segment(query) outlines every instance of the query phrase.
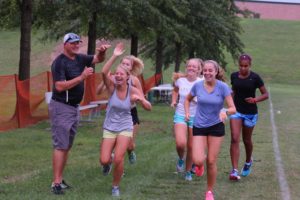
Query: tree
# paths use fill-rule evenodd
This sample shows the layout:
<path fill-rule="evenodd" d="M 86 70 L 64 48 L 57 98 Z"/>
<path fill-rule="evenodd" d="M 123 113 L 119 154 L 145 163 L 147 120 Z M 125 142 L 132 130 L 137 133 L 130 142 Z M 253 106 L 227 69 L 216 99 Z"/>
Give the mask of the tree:
<path fill-rule="evenodd" d="M 219 62 L 224 66 L 226 65 L 224 51 L 228 52 L 235 58 L 242 49 L 243 45 L 238 36 L 241 32 L 241 27 L 239 24 L 239 19 L 235 14 L 239 11 L 234 5 L 233 0 L 226 1 L 220 0 L 211 1 L 197 0 L 193 0 L 185 2 L 181 5 L 177 5 L 178 10 L 172 9 L 178 2 L 169 0 L 160 1 L 161 4 L 157 4 L 157 9 L 166 17 L 153 20 L 157 24 L 150 28 L 159 36 L 163 32 L 164 43 L 162 52 L 164 56 L 159 56 L 165 60 L 163 62 L 166 68 L 167 66 L 175 61 L 175 71 L 179 71 L 179 66 L 182 60 L 187 58 L 198 57 L 204 59 L 213 59 Z M 156 44 L 150 41 L 146 43 L 145 55 L 152 58 Z M 158 72 L 161 67 L 156 65 Z M 166 7 L 161 3 L 165 1 Z M 156 16 L 162 16 L 157 14 Z M 160 19 L 165 19 L 161 21 Z"/>
<path fill-rule="evenodd" d="M 21 30 L 20 49 L 19 70 L 19 79 L 21 80 L 25 80 L 30 78 L 30 64 L 31 44 L 31 36 L 32 16 L 32 0 L 22 0 L 21 5 L 20 3 L 21 17 Z"/>
<path fill-rule="evenodd" d="M 0 16 L 1 14 L 0 22 L 0 26 L 4 29 L 9 29 L 13 28 L 20 27 L 20 47 L 19 68 L 19 80 L 27 80 L 30 76 L 30 65 L 31 43 L 31 33 L 32 21 L 33 5 L 32 0 L 4 0 L 0 2 Z"/>

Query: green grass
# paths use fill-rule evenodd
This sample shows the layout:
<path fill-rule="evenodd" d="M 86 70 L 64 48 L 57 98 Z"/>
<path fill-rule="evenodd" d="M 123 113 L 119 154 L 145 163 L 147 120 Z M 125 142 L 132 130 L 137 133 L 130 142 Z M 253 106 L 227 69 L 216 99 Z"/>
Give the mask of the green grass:
<path fill-rule="evenodd" d="M 252 70 L 258 72 L 267 82 L 276 83 L 295 84 L 300 84 L 299 75 L 300 77 L 300 61 L 299 57 L 300 47 L 300 37 L 297 36 L 300 31 L 300 21 L 253 20 L 242 20 L 242 26 L 245 32 L 240 36 L 245 45 L 245 51 L 251 55 L 253 59 L 252 66 Z M 228 56 L 228 66 L 226 66 L 228 70 L 228 75 L 232 72 L 237 70 L 238 68 Z"/>
<path fill-rule="evenodd" d="M 11 31 L 0 31 L 0 41 L 1 45 L 0 52 L 0 75 L 18 74 L 19 57 L 20 47 L 19 42 L 20 44 L 20 35 L 19 30 L 13 30 Z M 51 57 L 51 53 L 55 46 L 57 42 L 44 42 L 39 40 L 41 34 L 40 32 L 34 33 L 36 32 L 32 33 L 31 56 L 31 75 L 35 75 L 42 72 L 46 71 L 50 69 Z"/>
<path fill-rule="evenodd" d="M 172 122 L 173 110 L 164 104 L 154 104 L 153 111 L 149 112 L 139 110 L 142 123 L 137 140 L 137 149 L 138 163 L 130 166 L 126 156 L 125 169 L 126 174 L 121 184 L 122 199 L 201 199 L 204 193 L 206 185 L 206 175 L 201 178 L 196 177 L 191 183 L 184 181 L 183 175 L 175 174 L 176 152 L 172 129 Z M 56 199 L 50 192 L 50 185 L 52 173 L 51 164 L 51 138 L 48 130 L 49 122 L 43 122 L 35 126 L 11 131 L 0 135 L 1 156 L 0 175 L 0 199 Z M 270 122 L 269 102 L 259 103 L 260 117 L 259 122 L 254 131 L 254 165 L 253 172 L 250 177 L 242 179 L 239 183 L 233 183 L 228 180 L 228 174 L 230 167 L 229 145 L 230 140 L 227 122 L 227 132 L 218 161 L 218 176 L 215 190 L 217 199 L 240 199 L 244 200 L 257 199 L 280 199 L 280 191 L 278 182 L 272 142 L 272 130 Z M 101 136 L 101 126 L 103 118 L 100 118 L 96 125 L 83 124 L 80 128 L 65 171 L 65 178 L 75 187 L 59 199 L 111 199 L 110 194 L 111 176 L 103 177 L 98 163 L 99 155 L 99 143 Z M 270 86 L 275 116 L 275 122 L 277 126 L 281 154 L 283 161 L 287 178 L 291 192 L 291 199 L 300 199 L 300 194 L 298 190 L 300 186 L 298 168 L 300 161 L 298 154 L 300 138 L 296 135 L 300 127 L 299 118 L 300 104 L 298 100 L 300 92 L 293 86 L 275 84 Z M 241 144 L 241 152 L 240 167 L 245 159 L 242 142 Z M 279 109 L 282 114 L 276 114 Z"/>

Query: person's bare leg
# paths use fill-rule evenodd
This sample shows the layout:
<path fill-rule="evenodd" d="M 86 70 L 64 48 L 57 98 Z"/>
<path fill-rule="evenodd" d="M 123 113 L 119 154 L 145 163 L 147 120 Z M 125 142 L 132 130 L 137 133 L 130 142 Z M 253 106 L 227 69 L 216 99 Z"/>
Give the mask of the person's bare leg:
<path fill-rule="evenodd" d="M 120 181 L 123 174 L 124 166 L 124 157 L 130 141 L 130 138 L 122 135 L 119 135 L 117 138 L 115 146 L 115 154 L 113 164 L 114 164 L 113 179 L 112 186 L 119 186 Z"/>
<path fill-rule="evenodd" d="M 213 191 L 213 188 L 216 182 L 217 172 L 217 160 L 224 137 L 218 137 L 208 136 L 208 142 L 207 161 L 207 191 Z"/>
<path fill-rule="evenodd" d="M 239 146 L 240 140 L 240 136 L 242 125 L 242 120 L 240 119 L 231 119 L 230 121 L 231 135 L 231 139 L 230 152 L 232 167 L 234 169 L 238 169 L 238 165 L 240 154 L 240 150 Z"/>
<path fill-rule="evenodd" d="M 243 141 L 245 148 L 246 158 L 246 162 L 250 162 L 252 158 L 253 148 L 252 135 L 254 128 L 255 127 L 249 127 L 243 126 L 242 131 Z"/>
<path fill-rule="evenodd" d="M 54 149 L 52 154 L 52 158 L 53 174 L 53 182 L 56 183 L 61 183 L 63 175 L 64 168 L 66 164 L 68 156 L 68 154 L 69 150 L 66 150 Z"/>

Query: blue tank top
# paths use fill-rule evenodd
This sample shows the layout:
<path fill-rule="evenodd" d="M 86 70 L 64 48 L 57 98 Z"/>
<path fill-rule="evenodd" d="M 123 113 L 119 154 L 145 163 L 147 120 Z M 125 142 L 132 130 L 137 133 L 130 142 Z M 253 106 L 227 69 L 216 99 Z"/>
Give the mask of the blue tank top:
<path fill-rule="evenodd" d="M 106 116 L 104 121 L 103 128 L 109 131 L 115 132 L 128 131 L 132 131 L 133 129 L 133 125 L 132 118 L 130 110 L 131 110 L 131 106 L 130 95 L 131 87 L 129 84 L 127 91 L 126 98 L 123 100 L 118 97 L 116 89 L 114 90 L 112 95 L 109 100 L 108 105 L 106 112 Z"/>

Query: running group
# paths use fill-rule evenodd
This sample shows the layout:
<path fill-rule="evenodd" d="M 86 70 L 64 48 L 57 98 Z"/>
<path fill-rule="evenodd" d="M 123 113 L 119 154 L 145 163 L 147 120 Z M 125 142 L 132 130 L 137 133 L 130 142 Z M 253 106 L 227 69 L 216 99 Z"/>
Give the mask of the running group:
<path fill-rule="evenodd" d="M 172 93 L 172 100 L 171 105 L 175 110 L 173 121 L 176 149 L 178 156 L 176 167 L 177 173 L 184 173 L 185 180 L 192 181 L 193 175 L 202 176 L 206 167 L 207 177 L 207 186 L 205 196 L 205 200 L 214 200 L 213 188 L 216 182 L 217 172 L 217 160 L 225 134 L 225 119 L 230 118 L 231 139 L 230 152 L 232 168 L 229 174 L 229 179 L 237 182 L 241 176 L 247 177 L 251 172 L 253 161 L 252 154 L 253 150 L 252 133 L 258 119 L 257 103 L 268 99 L 268 93 L 260 76 L 251 70 L 252 58 L 247 54 L 243 54 L 238 58 L 239 70 L 230 75 L 231 88 L 226 84 L 223 70 L 216 61 L 212 60 L 203 61 L 199 58 L 193 58 L 186 61 L 185 72 L 181 73 L 174 73 L 173 78 L 174 89 Z M 137 104 L 150 111 L 152 107 L 151 103 L 145 98 L 140 81 L 137 77 L 143 72 L 144 65 L 141 59 L 131 55 L 122 57 L 113 74 L 111 69 L 116 60 L 125 52 L 123 43 L 118 43 L 115 47 L 111 56 L 104 65 L 101 71 L 103 81 L 97 87 L 97 93 L 108 92 L 109 99 L 103 126 L 103 135 L 99 155 L 99 159 L 104 175 L 108 175 L 113 168 L 112 196 L 120 196 L 120 183 L 124 173 L 124 160 L 126 153 L 131 164 L 136 163 L 135 140 L 140 122 L 137 110 Z M 53 95 L 49 105 L 53 148 L 52 160 L 53 166 L 53 178 L 51 187 L 53 194 L 63 194 L 65 189 L 72 187 L 63 179 L 63 173 L 77 130 L 79 119 L 79 111 L 78 106 L 83 97 L 84 89 L 84 80 L 94 73 L 94 68 L 89 66 L 103 61 L 107 50 L 111 45 L 102 40 L 94 55 L 87 55 L 78 53 L 81 39 L 77 34 L 69 33 L 63 37 L 64 52 L 54 60 L 51 68 L 53 79 Z M 246 160 L 240 172 L 238 168 L 240 153 L 239 144 L 241 133 L 245 148 Z M 256 97 L 256 89 L 260 90 L 260 95 Z"/>

